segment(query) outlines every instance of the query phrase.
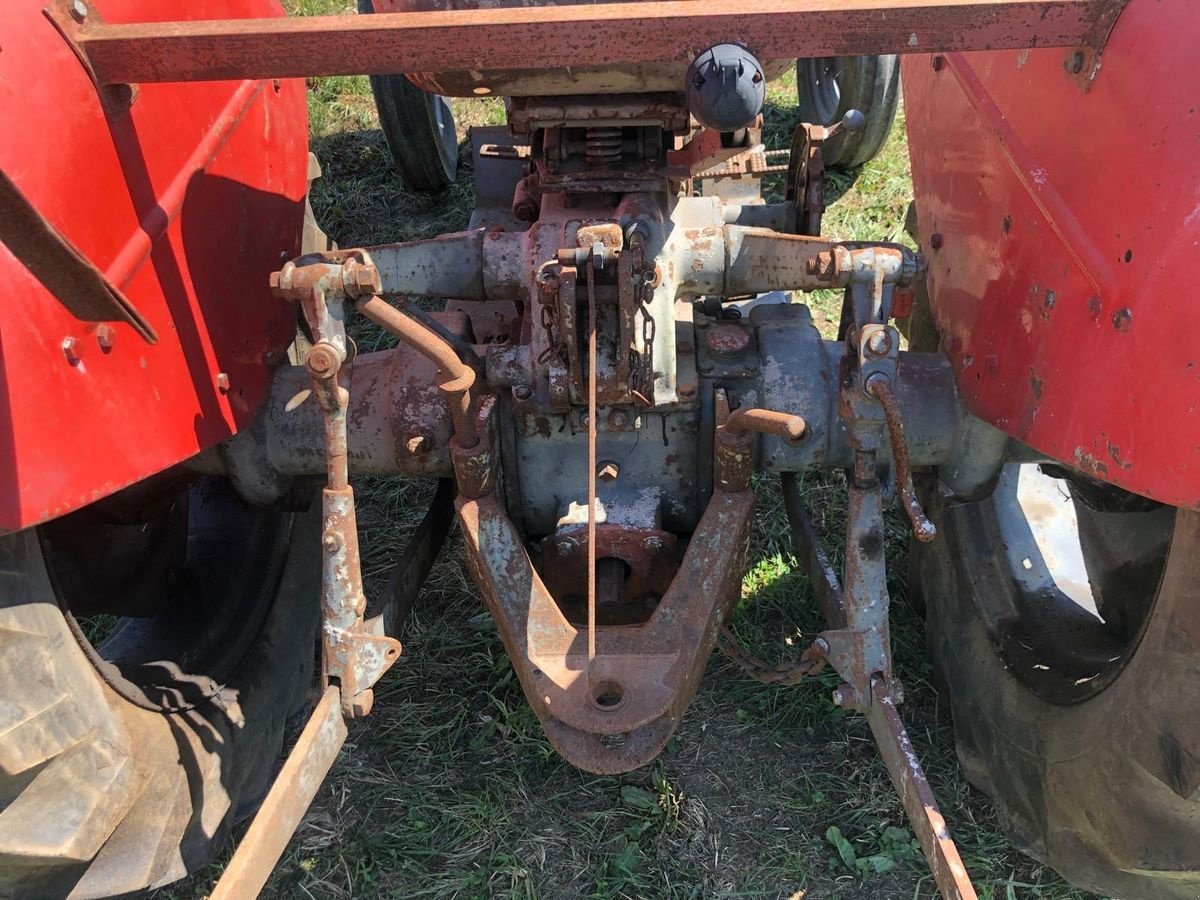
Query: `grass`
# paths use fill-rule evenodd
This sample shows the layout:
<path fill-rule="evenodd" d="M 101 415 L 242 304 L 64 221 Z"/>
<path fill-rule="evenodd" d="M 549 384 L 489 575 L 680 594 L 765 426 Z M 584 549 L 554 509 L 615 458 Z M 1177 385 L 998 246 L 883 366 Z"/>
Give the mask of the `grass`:
<path fill-rule="evenodd" d="M 798 687 L 765 687 L 747 679 L 729 661 L 714 655 L 695 702 L 664 755 L 649 768 L 618 777 L 595 777 L 572 768 L 553 753 L 525 701 L 500 641 L 464 571 L 461 545 L 455 536 L 447 546 L 404 633 L 405 655 L 378 687 L 375 712 L 352 725 L 347 745 L 268 884 L 265 896 L 327 898 L 421 897 L 620 898 L 646 897 L 917 898 L 936 894 L 864 721 L 830 703 L 835 677 L 828 672 Z M 465 226 L 472 203 L 468 149 L 457 186 L 435 197 L 409 194 L 393 174 L 365 78 L 327 78 L 310 83 L 311 144 L 325 170 L 312 199 L 321 223 L 342 246 L 414 239 Z M 982 898 L 1087 898 L 1008 845 L 988 801 L 966 784 L 954 758 L 951 726 L 931 682 L 920 618 L 905 604 L 906 541 L 903 524 L 890 518 L 887 546 L 897 673 L 906 685 L 905 719 Z M 733 626 L 752 651 L 771 658 L 795 656 L 821 626 L 805 577 L 792 554 L 781 499 L 773 481 L 762 478 L 750 566 Z M 902 114 L 883 153 L 860 173 L 832 176 L 825 232 L 839 238 L 906 240 L 901 226 L 911 191 Z M 358 479 L 359 517 L 368 591 L 378 590 L 430 496 L 429 485 L 390 479 Z M 845 518 L 845 484 L 837 473 L 805 479 L 806 499 L 834 557 Z M 794 78 L 784 78 L 769 92 L 767 142 L 785 147 L 796 119 Z M 503 121 L 499 101 L 454 101 L 460 139 L 469 125 Z M 221 871 L 219 862 L 157 896 L 183 899 L 204 896 Z M 828 336 L 837 331 L 838 298 L 812 297 L 815 319 Z M 350 12 L 339 0 L 296 0 L 297 12 Z"/>

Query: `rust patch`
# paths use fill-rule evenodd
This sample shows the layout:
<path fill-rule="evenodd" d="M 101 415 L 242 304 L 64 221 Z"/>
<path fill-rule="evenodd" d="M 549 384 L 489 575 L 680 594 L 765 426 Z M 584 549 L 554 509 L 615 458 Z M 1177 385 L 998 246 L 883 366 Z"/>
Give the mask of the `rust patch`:
<path fill-rule="evenodd" d="M 1029 370 L 1029 382 L 1035 401 L 1041 401 L 1044 385 L 1044 381 L 1038 377 L 1032 366 Z"/>

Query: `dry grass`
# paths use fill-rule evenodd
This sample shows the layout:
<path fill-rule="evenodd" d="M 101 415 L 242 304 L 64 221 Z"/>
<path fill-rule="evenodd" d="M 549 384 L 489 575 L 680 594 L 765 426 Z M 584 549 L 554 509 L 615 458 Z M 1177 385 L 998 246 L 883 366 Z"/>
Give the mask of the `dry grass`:
<path fill-rule="evenodd" d="M 618 777 L 595 777 L 573 769 L 553 753 L 525 702 L 498 637 L 464 572 L 460 543 L 454 537 L 443 555 L 404 633 L 405 655 L 379 687 L 375 713 L 352 725 L 347 746 L 269 883 L 266 896 L 328 898 L 419 897 L 751 897 L 890 898 L 934 896 L 931 879 L 902 831 L 908 826 L 863 721 L 831 705 L 829 673 L 796 688 L 762 687 L 714 655 L 696 701 L 663 757 L 645 770 Z M 468 155 L 457 186 L 435 197 L 409 194 L 392 174 L 365 78 L 332 78 L 311 84 L 312 144 L 326 172 L 313 201 L 325 229 L 344 246 L 424 237 L 465 225 L 473 196 Z M 890 522 L 888 549 L 897 669 L 907 688 L 905 719 L 982 897 L 1085 898 L 1007 844 L 986 799 L 967 786 L 954 758 L 950 725 L 930 680 L 920 620 L 905 603 L 906 540 L 899 520 Z M 805 578 L 791 553 L 782 505 L 774 484 L 763 478 L 752 556 L 734 626 L 754 649 L 773 658 L 796 653 L 820 625 Z M 863 172 L 835 177 L 826 231 L 837 237 L 898 240 L 911 189 L 902 120 L 883 154 Z M 377 589 L 430 495 L 429 486 L 399 480 L 361 479 L 357 486 L 368 589 Z M 835 555 L 844 517 L 844 486 L 838 474 L 807 479 L 806 498 Z M 782 147 L 795 121 L 794 82 L 784 79 L 770 93 L 768 139 Z M 468 124 L 503 120 L 495 101 L 455 102 L 461 139 Z M 864 876 L 844 862 L 827 836 L 833 828 L 877 868 L 890 870 Z M 201 897 L 220 872 L 219 863 L 160 897 Z M 836 330 L 837 300 L 814 298 L 816 319 L 828 331 Z M 339 10 L 336 0 L 304 0 L 302 12 Z"/>

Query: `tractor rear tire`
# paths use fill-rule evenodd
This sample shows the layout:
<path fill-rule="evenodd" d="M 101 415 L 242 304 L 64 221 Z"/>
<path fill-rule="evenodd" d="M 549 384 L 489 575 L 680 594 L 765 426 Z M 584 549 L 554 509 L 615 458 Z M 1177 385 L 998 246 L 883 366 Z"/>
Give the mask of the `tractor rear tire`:
<path fill-rule="evenodd" d="M 5 686 L 0 708 L 0 897 L 107 897 L 174 881 L 203 865 L 227 838 L 231 826 L 256 810 L 278 769 L 286 728 L 312 698 L 319 565 L 311 549 L 317 546 L 320 516 L 247 508 L 221 479 L 206 479 L 187 493 L 185 563 L 168 573 L 136 550 L 121 557 L 119 529 L 152 526 L 91 524 L 71 529 L 71 517 L 0 538 L 0 678 Z M 153 583 L 177 586 L 155 614 L 116 620 L 116 629 L 93 646 L 65 606 L 66 587 L 115 598 Z M 90 546 L 95 577 L 82 577 L 74 565 Z M 115 569 L 128 562 L 121 579 Z"/>
<path fill-rule="evenodd" d="M 455 182 L 459 157 L 458 142 L 453 113 L 448 100 L 444 97 L 423 91 L 401 74 L 370 75 L 370 81 L 382 130 L 393 159 L 395 171 L 409 189 L 424 192 L 437 192 Z M 358 13 L 363 14 L 374 13 L 371 0 L 358 0 Z"/>
<path fill-rule="evenodd" d="M 867 121 L 861 132 L 843 132 L 824 143 L 822 154 L 826 167 L 844 169 L 862 166 L 876 156 L 886 143 L 895 118 L 899 99 L 899 58 L 894 55 L 852 57 L 804 58 L 797 60 L 797 86 L 801 121 L 828 127 L 839 121 L 851 108 L 860 111 Z"/>
<path fill-rule="evenodd" d="M 1141 504 L 1099 504 L 1062 479 L 1052 500 L 1073 504 L 1084 576 L 1050 583 L 1094 594 L 1095 609 L 1085 614 L 1061 607 L 1062 592 L 1031 576 L 1056 557 L 1062 545 L 1047 546 L 1044 554 L 1013 528 L 1040 535 L 1046 507 L 1028 506 L 1016 527 L 1012 515 L 1014 470 L 1037 468 L 1008 466 L 995 495 L 980 502 L 947 506 L 934 491 L 928 500 L 940 533 L 936 541 L 914 547 L 917 588 L 926 605 L 927 639 L 938 677 L 950 697 L 958 756 L 969 781 L 991 796 L 1003 824 L 1016 844 L 1081 887 L 1109 896 L 1162 899 L 1200 897 L 1200 662 L 1200 512 Z"/>

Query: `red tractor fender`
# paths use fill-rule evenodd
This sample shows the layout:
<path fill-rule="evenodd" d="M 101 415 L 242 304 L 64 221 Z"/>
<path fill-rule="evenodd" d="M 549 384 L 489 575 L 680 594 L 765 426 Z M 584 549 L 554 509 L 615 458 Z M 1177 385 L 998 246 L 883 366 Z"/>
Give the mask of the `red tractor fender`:
<path fill-rule="evenodd" d="M 1097 478 L 1172 505 L 1200 508 L 1200 344 L 1194 270 L 1200 232 L 1200 108 L 1193 54 L 1183 50 L 1200 40 L 1200 20 L 1192 0 L 1132 0 L 1118 18 L 1098 63 L 1088 51 L 1053 49 L 905 57 L 902 78 L 920 231 L 928 259 L 931 306 L 968 409 L 1025 443 Z"/>
<path fill-rule="evenodd" d="M 151 345 L 129 325 L 81 322 L 0 243 L 0 529 L 20 529 L 56 517 L 146 478 L 227 438 L 253 419 L 269 383 L 270 366 L 280 361 L 295 332 L 296 311 L 269 292 L 269 272 L 299 253 L 307 175 L 307 111 L 302 79 L 138 85 L 132 105 L 116 104 L 108 115 L 84 66 L 37 0 L 11 0 L 0 5 L 0 54 L 0 168 L 46 221 L 100 270 L 148 322 L 158 339 Z M 182 5 L 145 0 L 87 0 L 89 13 L 111 22 L 282 16 L 279 0 L 196 0 Z"/>

